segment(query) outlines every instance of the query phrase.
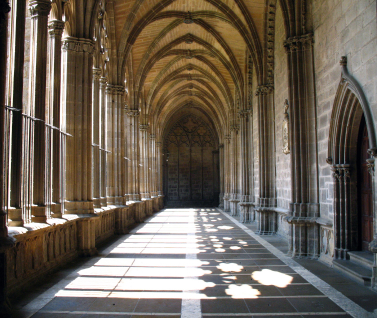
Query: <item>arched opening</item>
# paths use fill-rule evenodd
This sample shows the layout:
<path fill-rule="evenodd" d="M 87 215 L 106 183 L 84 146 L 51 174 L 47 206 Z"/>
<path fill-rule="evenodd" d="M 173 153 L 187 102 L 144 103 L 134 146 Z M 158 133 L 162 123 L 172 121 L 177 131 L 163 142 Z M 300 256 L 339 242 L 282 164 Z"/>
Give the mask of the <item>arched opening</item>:
<path fill-rule="evenodd" d="M 358 184 L 358 207 L 359 225 L 358 229 L 359 239 L 359 248 L 363 251 L 369 251 L 369 244 L 373 239 L 373 199 L 372 178 L 368 170 L 368 165 L 367 161 L 369 157 L 368 151 L 369 147 L 369 139 L 368 132 L 364 116 L 362 116 L 359 132 L 358 145 L 358 158 L 357 162 Z"/>
<path fill-rule="evenodd" d="M 192 114 L 187 114 L 176 121 L 167 132 L 164 138 L 164 178 L 163 178 L 165 198 L 165 204 L 168 206 L 183 206 L 187 207 L 204 206 L 217 206 L 219 203 L 220 184 L 219 179 L 219 162 L 218 139 L 211 126 L 207 121 Z"/>
<path fill-rule="evenodd" d="M 370 109 L 362 90 L 358 84 L 348 72 L 346 66 L 346 58 L 342 58 L 341 62 L 342 68 L 342 76 L 335 99 L 330 124 L 328 157 L 327 161 L 331 166 L 333 178 L 334 216 L 334 258 L 339 259 L 349 259 L 349 252 L 363 250 L 368 252 L 369 244 L 373 238 L 373 195 L 371 171 L 369 162 L 371 153 L 375 148 L 375 131 Z"/>

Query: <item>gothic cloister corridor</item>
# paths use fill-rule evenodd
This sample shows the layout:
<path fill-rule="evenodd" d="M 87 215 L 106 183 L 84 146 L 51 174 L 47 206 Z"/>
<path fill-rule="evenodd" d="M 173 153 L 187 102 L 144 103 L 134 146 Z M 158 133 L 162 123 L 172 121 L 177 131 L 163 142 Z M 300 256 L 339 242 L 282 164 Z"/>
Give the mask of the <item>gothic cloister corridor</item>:
<path fill-rule="evenodd" d="M 183 317 L 188 318 L 209 317 L 373 317 L 368 311 L 374 306 L 375 295 L 372 291 L 349 282 L 323 265 L 321 270 L 333 277 L 332 283 L 336 285 L 337 280 L 342 282 L 343 287 L 347 285 L 352 301 L 283 253 L 247 227 L 217 208 L 165 209 L 153 215 L 125 235 L 119 236 L 99 252 L 97 256 L 81 260 L 76 266 L 57 273 L 53 281 L 20 298 L 14 312 L 14 317 L 52 318 L 61 317 L 124 317 Z M 283 240 L 271 237 L 276 242 Z M 362 304 L 366 310 L 355 303 Z"/>

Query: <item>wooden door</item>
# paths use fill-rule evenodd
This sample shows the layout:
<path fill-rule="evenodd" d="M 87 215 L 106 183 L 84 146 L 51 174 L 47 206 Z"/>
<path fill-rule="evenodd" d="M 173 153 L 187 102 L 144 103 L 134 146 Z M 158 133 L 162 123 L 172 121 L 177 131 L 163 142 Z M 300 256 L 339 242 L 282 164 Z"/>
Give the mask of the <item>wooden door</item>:
<path fill-rule="evenodd" d="M 358 189 L 359 194 L 358 199 L 359 203 L 360 227 L 361 249 L 367 251 L 369 243 L 373 240 L 373 230 L 372 187 L 372 180 L 371 176 L 368 171 L 366 159 L 368 159 L 369 155 L 367 151 L 369 147 L 369 142 L 368 133 L 364 117 L 364 115 L 361 122 L 360 129 L 358 151 L 359 156 L 358 169 Z"/>

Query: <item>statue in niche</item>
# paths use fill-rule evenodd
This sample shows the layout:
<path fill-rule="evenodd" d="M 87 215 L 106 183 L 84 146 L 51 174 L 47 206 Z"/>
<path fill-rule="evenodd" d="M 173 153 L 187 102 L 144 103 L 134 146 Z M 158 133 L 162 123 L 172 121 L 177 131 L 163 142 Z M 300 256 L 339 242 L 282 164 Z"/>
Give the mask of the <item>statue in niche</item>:
<path fill-rule="evenodd" d="M 282 127 L 282 137 L 283 145 L 282 150 L 284 154 L 288 154 L 290 153 L 289 136 L 289 117 L 288 112 L 289 104 L 287 99 L 286 98 L 284 105 L 284 117 Z"/>

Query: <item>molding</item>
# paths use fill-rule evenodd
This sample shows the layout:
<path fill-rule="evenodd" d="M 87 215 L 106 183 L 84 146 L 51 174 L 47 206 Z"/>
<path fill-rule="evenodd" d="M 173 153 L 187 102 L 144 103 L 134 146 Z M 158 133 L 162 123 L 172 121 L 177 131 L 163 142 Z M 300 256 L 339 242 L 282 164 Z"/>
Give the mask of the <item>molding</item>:
<path fill-rule="evenodd" d="M 270 3 L 268 7 L 267 20 L 266 40 L 267 56 L 267 80 L 268 84 L 274 85 L 274 57 L 275 51 L 274 53 L 275 35 L 275 22 L 276 8 L 275 3 Z"/>

